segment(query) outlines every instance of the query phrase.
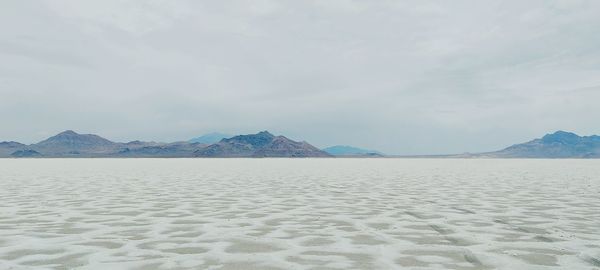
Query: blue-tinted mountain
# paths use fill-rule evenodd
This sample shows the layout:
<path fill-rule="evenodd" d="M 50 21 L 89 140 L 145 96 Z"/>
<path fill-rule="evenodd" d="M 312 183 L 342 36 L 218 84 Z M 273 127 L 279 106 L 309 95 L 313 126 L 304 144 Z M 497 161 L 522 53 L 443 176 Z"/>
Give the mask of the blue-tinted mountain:
<path fill-rule="evenodd" d="M 5 142 L 0 142 L 0 157 L 6 157 L 11 156 L 11 154 L 17 151 L 24 150 L 25 150 L 27 146 L 23 144 L 17 142 L 11 141 L 3 141 Z"/>
<path fill-rule="evenodd" d="M 19 158 L 36 157 L 41 157 L 42 155 L 38 152 L 34 150 L 28 149 L 24 150 L 18 150 L 10 154 L 11 157 Z"/>
<path fill-rule="evenodd" d="M 283 136 L 275 136 L 267 131 L 263 131 L 256 134 L 244 135 L 240 135 L 221 140 L 220 142 L 210 145 L 195 152 L 197 157 L 330 157 L 331 155 L 313 146 L 306 142 L 297 142 L 289 139 Z"/>
<path fill-rule="evenodd" d="M 220 133 L 214 132 L 216 133 L 211 133 L 200 136 L 189 140 L 190 143 L 194 143 L 209 144 L 213 144 L 218 142 L 225 138 L 229 138 L 233 136 L 231 135 Z"/>
<path fill-rule="evenodd" d="M 0 142 L 0 147 L 7 148 L 17 148 L 23 147 L 27 146 L 25 145 L 24 144 L 12 141 L 2 141 L 4 142 Z"/>
<path fill-rule="evenodd" d="M 383 154 L 377 151 L 364 149 L 351 146 L 343 145 L 335 145 L 337 146 L 333 146 L 322 149 L 324 151 L 332 155 L 337 156 L 383 156 Z"/>
<path fill-rule="evenodd" d="M 276 136 L 273 140 L 266 145 L 255 152 L 253 156 L 256 157 L 331 157 L 331 155 L 319 149 L 304 141 L 299 142 L 291 140 L 283 136 Z"/>
<path fill-rule="evenodd" d="M 516 144 L 502 150 L 495 152 L 482 154 L 481 156 L 511 158 L 600 158 L 600 136 L 580 136 L 574 133 L 562 131 L 559 131 L 528 142 L 520 144 Z"/>

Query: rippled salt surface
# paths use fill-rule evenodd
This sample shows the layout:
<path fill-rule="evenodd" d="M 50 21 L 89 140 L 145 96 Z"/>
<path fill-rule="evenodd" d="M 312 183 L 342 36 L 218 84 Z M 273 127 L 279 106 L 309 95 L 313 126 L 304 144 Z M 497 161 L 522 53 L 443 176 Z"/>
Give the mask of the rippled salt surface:
<path fill-rule="evenodd" d="M 0 269 L 381 269 L 600 269 L 600 160 L 498 160 L 316 159 L 53 159 L 49 160 L 0 160 Z"/>

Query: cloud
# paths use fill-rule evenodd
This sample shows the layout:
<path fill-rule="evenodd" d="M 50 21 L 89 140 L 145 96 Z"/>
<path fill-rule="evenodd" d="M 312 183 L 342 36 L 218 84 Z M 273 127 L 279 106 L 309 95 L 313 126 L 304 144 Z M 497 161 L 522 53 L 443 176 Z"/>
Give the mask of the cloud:
<path fill-rule="evenodd" d="M 345 144 L 377 149 L 390 153 L 445 153 L 492 150 L 558 129 L 570 130 L 584 134 L 600 133 L 593 124 L 600 115 L 600 109 L 593 105 L 600 80 L 600 38 L 596 33 L 600 25 L 600 3 L 596 1 L 427 1 L 409 2 L 387 1 L 216 1 L 73 1 L 60 0 L 34 4 L 23 1 L 10 1 L 0 4 L 0 104 L 1 139 L 34 142 L 66 128 L 99 134 L 121 141 L 136 139 L 168 141 L 187 139 L 208 132 L 244 133 L 267 129 L 322 146 Z"/>

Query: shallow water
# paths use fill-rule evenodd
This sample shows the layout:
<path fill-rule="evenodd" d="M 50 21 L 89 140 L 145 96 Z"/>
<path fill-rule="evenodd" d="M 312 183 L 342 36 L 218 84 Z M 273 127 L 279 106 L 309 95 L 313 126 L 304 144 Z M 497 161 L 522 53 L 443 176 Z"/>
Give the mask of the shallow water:
<path fill-rule="evenodd" d="M 0 159 L 0 269 L 350 269 L 600 269 L 600 160 L 485 160 L 409 159 L 48 159 L 18 160 Z"/>

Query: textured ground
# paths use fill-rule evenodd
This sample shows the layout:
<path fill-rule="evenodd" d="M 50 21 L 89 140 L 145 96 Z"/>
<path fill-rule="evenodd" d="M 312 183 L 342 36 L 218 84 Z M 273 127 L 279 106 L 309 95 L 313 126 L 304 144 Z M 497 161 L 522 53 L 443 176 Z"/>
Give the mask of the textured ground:
<path fill-rule="evenodd" d="M 308 269 L 600 269 L 600 160 L 477 160 L 337 159 L 70 159 L 35 160 L 0 160 L 0 269 Z"/>

